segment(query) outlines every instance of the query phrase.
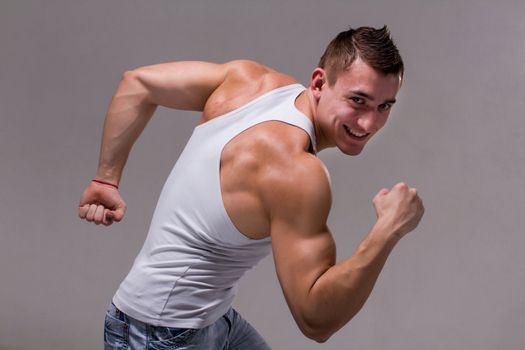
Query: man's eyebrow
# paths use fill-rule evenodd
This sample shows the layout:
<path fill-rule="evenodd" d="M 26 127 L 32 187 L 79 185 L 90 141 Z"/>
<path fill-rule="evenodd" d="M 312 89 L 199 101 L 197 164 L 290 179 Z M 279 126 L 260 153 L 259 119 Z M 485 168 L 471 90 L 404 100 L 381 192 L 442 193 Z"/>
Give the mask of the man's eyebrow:
<path fill-rule="evenodd" d="M 361 97 L 363 97 L 370 100 L 370 101 L 374 101 L 375 99 L 375 98 L 367 93 L 360 90 L 354 90 L 356 91 L 352 91 L 352 93 Z M 385 103 L 394 104 L 396 101 L 396 99 L 392 99 L 384 102 Z"/>
<path fill-rule="evenodd" d="M 353 90 L 352 93 L 361 97 L 363 97 L 372 101 L 374 101 L 374 97 L 360 90 Z"/>

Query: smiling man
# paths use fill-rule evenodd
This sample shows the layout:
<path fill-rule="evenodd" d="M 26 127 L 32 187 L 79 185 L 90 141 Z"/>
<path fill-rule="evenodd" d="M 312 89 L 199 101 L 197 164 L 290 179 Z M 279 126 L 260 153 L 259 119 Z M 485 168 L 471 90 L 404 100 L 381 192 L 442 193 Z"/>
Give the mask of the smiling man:
<path fill-rule="evenodd" d="M 277 273 L 285 297 L 297 325 L 307 337 L 322 342 L 347 323 L 365 303 L 390 253 L 398 241 L 417 226 L 425 210 L 416 190 L 403 183 L 380 190 L 373 200 L 378 220 L 351 256 L 336 264 L 335 243 L 326 224 L 332 199 L 328 172 L 316 153 L 332 146 L 349 155 L 358 155 L 370 139 L 385 125 L 403 77 L 403 63 L 386 27 L 379 29 L 363 27 L 340 33 L 329 45 L 305 89 L 293 78 L 252 61 L 234 61 L 222 64 L 199 62 L 175 62 L 144 67 L 125 73 L 111 102 L 105 121 L 98 172 L 80 198 L 79 216 L 87 221 L 107 225 L 122 220 L 126 207 L 117 190 L 121 175 L 132 146 L 159 105 L 177 109 L 203 111 L 198 124 L 168 178 L 160 196 L 145 243 L 128 275 L 117 290 L 106 316 L 104 341 L 106 349 L 163 349 L 175 346 L 182 349 L 269 349 L 267 342 L 231 307 L 239 278 L 272 250 Z"/>

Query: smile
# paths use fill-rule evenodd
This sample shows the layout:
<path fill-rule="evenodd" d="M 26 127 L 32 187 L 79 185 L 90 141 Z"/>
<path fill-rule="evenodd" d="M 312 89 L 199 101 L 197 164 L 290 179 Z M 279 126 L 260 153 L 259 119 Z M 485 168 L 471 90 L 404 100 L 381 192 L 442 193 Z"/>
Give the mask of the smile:
<path fill-rule="evenodd" d="M 366 138 L 369 134 L 370 133 L 361 133 L 351 129 L 348 126 L 344 125 L 343 125 L 346 132 L 351 136 L 358 139 L 362 139 Z"/>

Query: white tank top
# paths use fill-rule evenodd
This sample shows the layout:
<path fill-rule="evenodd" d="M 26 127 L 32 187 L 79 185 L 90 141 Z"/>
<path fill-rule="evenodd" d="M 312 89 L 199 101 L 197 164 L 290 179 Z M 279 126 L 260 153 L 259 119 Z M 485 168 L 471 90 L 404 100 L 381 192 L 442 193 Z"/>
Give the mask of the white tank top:
<path fill-rule="evenodd" d="M 175 165 L 164 186 L 154 213 L 147 238 L 129 273 L 120 286 L 113 299 L 114 304 L 126 314 L 143 322 L 158 326 L 185 328 L 203 328 L 213 323 L 228 311 L 232 304 L 238 281 L 246 271 L 252 268 L 264 257 L 271 251 L 271 238 L 253 240 L 240 233 L 230 219 L 223 204 L 220 186 L 220 159 L 223 148 L 232 139 L 243 131 L 259 123 L 271 120 L 281 121 L 302 128 L 309 134 L 312 147 L 315 152 L 315 134 L 311 121 L 295 107 L 295 99 L 305 88 L 299 84 L 293 84 L 270 91 L 235 110 L 197 126 Z"/>

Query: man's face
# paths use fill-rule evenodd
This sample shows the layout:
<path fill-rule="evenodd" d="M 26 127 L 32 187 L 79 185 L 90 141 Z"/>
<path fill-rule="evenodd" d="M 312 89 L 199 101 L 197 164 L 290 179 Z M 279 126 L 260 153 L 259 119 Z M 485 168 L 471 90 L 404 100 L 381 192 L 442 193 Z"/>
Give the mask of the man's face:
<path fill-rule="evenodd" d="M 332 86 L 328 85 L 326 74 L 321 68 L 314 71 L 311 84 L 315 87 L 316 71 L 320 80 L 317 84 L 318 89 L 314 88 L 314 95 L 317 100 L 316 123 L 321 135 L 320 146 L 325 147 L 337 146 L 343 153 L 350 155 L 356 155 L 360 154 L 368 140 L 374 136 L 385 124 L 395 100 L 396 95 L 399 90 L 401 81 L 400 76 L 396 74 L 385 75 L 375 70 L 358 57 L 348 69 L 338 75 L 336 82 Z"/>

